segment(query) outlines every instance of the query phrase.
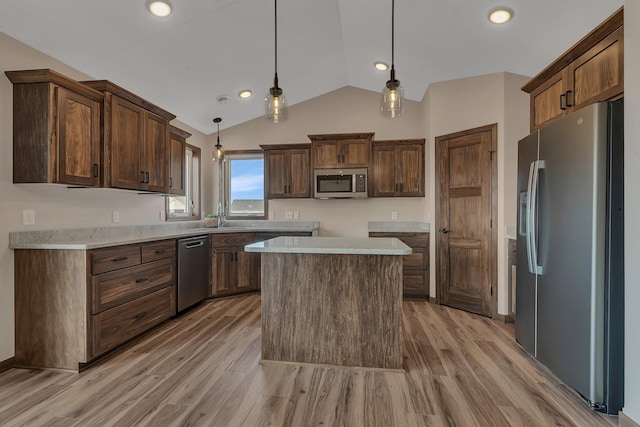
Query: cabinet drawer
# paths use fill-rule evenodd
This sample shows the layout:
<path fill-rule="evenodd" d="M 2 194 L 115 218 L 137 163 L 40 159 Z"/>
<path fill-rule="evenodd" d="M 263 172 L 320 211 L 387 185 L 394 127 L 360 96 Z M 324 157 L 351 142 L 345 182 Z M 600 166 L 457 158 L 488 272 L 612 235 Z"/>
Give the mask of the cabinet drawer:
<path fill-rule="evenodd" d="M 175 296 L 173 287 L 168 287 L 145 296 L 105 311 L 92 317 L 93 341 L 93 357 L 97 356 L 119 345 L 157 325 L 175 314 Z"/>
<path fill-rule="evenodd" d="M 92 315 L 142 296 L 159 289 L 173 284 L 174 272 L 174 259 L 165 259 L 102 274 L 92 278 Z"/>
<path fill-rule="evenodd" d="M 403 269 L 416 270 L 425 270 L 427 267 L 426 261 L 427 255 L 424 248 L 414 248 L 412 254 L 403 256 Z"/>
<path fill-rule="evenodd" d="M 176 251 L 176 244 L 175 240 L 167 240 L 164 241 L 149 243 L 142 245 L 142 263 L 145 263 L 158 260 L 168 258 L 174 258 Z"/>
<path fill-rule="evenodd" d="M 130 246 L 120 246 L 111 248 L 99 249 L 91 251 L 91 270 L 93 275 L 141 264 L 141 258 L 140 245 L 132 245 Z"/>
<path fill-rule="evenodd" d="M 211 236 L 211 244 L 214 248 L 243 246 L 254 242 L 256 237 L 255 238 L 255 233 L 230 233 L 226 234 L 215 234 Z"/>
<path fill-rule="evenodd" d="M 368 237 L 393 237 L 397 238 L 407 245 L 412 248 L 421 247 L 428 247 L 429 241 L 429 233 L 403 233 L 381 232 L 370 232 Z"/>

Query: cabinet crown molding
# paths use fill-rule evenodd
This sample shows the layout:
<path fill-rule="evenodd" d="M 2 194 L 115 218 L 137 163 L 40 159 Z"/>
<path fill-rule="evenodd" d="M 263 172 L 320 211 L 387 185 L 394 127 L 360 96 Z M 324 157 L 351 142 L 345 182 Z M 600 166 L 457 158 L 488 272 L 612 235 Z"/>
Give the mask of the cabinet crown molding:
<path fill-rule="evenodd" d="M 52 83 L 80 94 L 96 101 L 102 101 L 104 97 L 102 93 L 54 71 L 50 69 L 37 69 L 33 70 L 6 71 L 5 74 L 10 81 L 14 84 L 45 83 Z"/>

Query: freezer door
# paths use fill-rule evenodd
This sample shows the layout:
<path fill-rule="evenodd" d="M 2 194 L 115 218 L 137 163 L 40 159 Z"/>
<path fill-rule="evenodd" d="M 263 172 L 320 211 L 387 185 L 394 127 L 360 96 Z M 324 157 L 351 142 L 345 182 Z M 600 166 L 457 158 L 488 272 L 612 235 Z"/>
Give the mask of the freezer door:
<path fill-rule="evenodd" d="M 538 305 L 537 358 L 562 380 L 592 402 L 603 402 L 603 327 L 604 237 L 606 197 L 606 104 L 594 104 L 540 130 L 539 156 L 545 167 L 540 173 L 539 194 L 539 259 L 543 272 L 537 279 Z"/>
<path fill-rule="evenodd" d="M 530 271 L 530 253 L 527 236 L 528 228 L 529 189 L 531 166 L 538 158 L 538 141 L 539 133 L 535 132 L 522 140 L 518 143 L 518 178 L 517 189 L 518 193 L 517 228 L 516 291 L 516 305 L 515 316 L 516 340 L 526 351 L 535 356 L 536 352 L 536 275 Z"/>

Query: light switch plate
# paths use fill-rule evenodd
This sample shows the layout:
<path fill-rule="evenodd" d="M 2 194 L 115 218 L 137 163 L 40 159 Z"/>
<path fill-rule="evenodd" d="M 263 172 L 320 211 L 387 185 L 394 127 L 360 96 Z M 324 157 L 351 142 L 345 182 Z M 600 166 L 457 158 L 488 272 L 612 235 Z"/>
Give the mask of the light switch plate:
<path fill-rule="evenodd" d="M 295 220 L 299 220 L 300 217 L 299 212 L 300 211 L 294 211 L 293 214 L 293 219 Z"/>
<path fill-rule="evenodd" d="M 285 219 L 290 220 L 294 219 L 293 218 L 293 212 L 291 211 L 285 211 Z"/>
<path fill-rule="evenodd" d="M 23 225 L 35 225 L 35 210 L 31 209 L 25 209 L 27 210 L 23 210 Z"/>
<path fill-rule="evenodd" d="M 398 219 L 398 215 L 397 211 L 392 211 L 391 215 L 391 219 L 393 220 L 397 220 Z"/>

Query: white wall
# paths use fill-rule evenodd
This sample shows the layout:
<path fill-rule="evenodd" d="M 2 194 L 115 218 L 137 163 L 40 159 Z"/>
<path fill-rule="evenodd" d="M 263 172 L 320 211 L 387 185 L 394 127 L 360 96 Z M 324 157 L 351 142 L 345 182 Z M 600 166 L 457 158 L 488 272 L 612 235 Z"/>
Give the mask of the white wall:
<path fill-rule="evenodd" d="M 12 134 L 12 85 L 3 73 L 8 70 L 50 68 L 73 79 L 88 79 L 92 78 L 5 35 L 0 32 L 0 193 L 2 200 L 0 207 L 0 362 L 14 356 L 14 294 L 13 251 L 8 249 L 8 233 L 14 231 L 101 226 L 112 226 L 112 210 L 120 210 L 120 225 L 160 223 L 160 211 L 164 211 L 164 197 L 152 195 L 139 195 L 130 191 L 103 189 L 68 189 L 64 186 L 41 184 L 12 184 L 12 177 Z M 175 120 L 173 124 L 194 134 L 187 142 L 202 148 L 209 143 L 205 135 Z M 36 226 L 22 226 L 22 209 L 35 209 Z M 203 179 L 211 179 L 212 173 L 210 163 L 204 163 Z M 213 204 L 210 192 L 204 195 L 203 203 Z M 96 76 L 102 78 L 109 76 Z"/>
<path fill-rule="evenodd" d="M 640 167 L 640 119 L 640 29 L 640 1 L 625 1 L 624 17 L 625 21 L 625 158 L 625 325 L 625 403 L 623 412 L 640 425 L 640 327 L 640 311 L 638 307 L 640 300 L 640 233 L 640 223 L 638 219 L 640 208 Z"/>
<path fill-rule="evenodd" d="M 498 223 L 498 263 L 497 277 L 498 314 L 508 314 L 507 287 L 508 283 L 507 258 L 507 227 L 515 227 L 516 211 L 517 141 L 529 133 L 529 96 L 520 90 L 521 86 L 528 81 L 529 77 L 506 73 L 497 73 L 486 75 L 431 84 L 423 100 L 428 122 L 429 152 L 427 156 L 429 163 L 429 195 L 435 195 L 435 137 L 490 124 L 497 123 L 497 131 Z M 431 295 L 435 295 L 435 231 L 431 235 L 432 256 L 431 261 Z M 435 219 L 435 198 L 430 196 L 429 216 Z M 432 221 L 432 231 L 438 227 Z"/>
<path fill-rule="evenodd" d="M 405 114 L 400 118 L 388 119 L 381 116 L 379 110 L 380 97 L 378 93 L 351 87 L 346 87 L 290 107 L 288 121 L 273 125 L 261 117 L 221 131 L 221 142 L 226 150 L 256 149 L 261 144 L 311 143 L 306 135 L 340 133 L 375 132 L 375 139 L 424 138 L 420 103 L 408 101 Z M 269 201 L 269 211 L 274 212 L 276 220 L 283 220 L 285 211 L 300 211 L 300 220 L 311 220 L 320 221 L 320 236 L 367 236 L 367 222 L 373 220 L 391 220 L 391 211 L 398 211 L 398 220 L 411 221 L 429 221 L 427 205 L 429 199 L 421 198 L 377 198 L 365 200 L 319 200 L 311 199 L 273 200 Z"/>

